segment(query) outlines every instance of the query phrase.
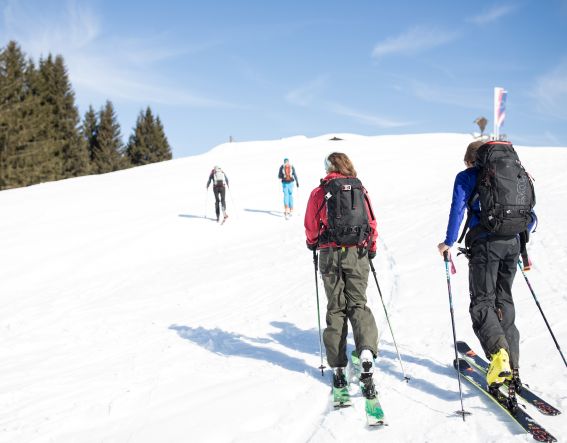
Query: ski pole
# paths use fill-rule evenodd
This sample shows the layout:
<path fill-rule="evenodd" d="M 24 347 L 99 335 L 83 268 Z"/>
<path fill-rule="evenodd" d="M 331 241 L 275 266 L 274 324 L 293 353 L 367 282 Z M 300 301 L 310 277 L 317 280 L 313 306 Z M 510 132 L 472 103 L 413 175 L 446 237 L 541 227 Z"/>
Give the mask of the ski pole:
<path fill-rule="evenodd" d="M 461 406 L 461 411 L 456 411 L 463 419 L 465 422 L 465 415 L 470 415 L 470 412 L 466 412 L 464 409 L 461 382 L 459 362 L 456 343 L 456 331 L 454 317 L 454 311 L 453 307 L 451 285 L 450 280 L 449 261 L 450 263 L 449 255 L 448 251 L 444 251 L 443 254 L 445 265 L 448 291 L 450 310 L 453 336 L 455 357 L 456 365 Z"/>
<path fill-rule="evenodd" d="M 400 364 L 403 375 L 403 379 L 408 383 L 411 378 L 407 376 L 403 366 L 403 363 L 398 348 L 393 331 L 389 318 L 386 306 L 384 302 L 380 287 L 378 281 L 375 269 L 373 263 L 371 259 L 369 259 L 370 266 L 374 277 L 382 304 L 385 314 L 386 318 L 392 337 L 397 354 L 398 359 Z"/>
<path fill-rule="evenodd" d="M 537 306 L 545 322 L 550 333 L 566 367 L 567 367 L 567 362 L 563 353 L 561 350 L 557 340 L 543 311 L 534 291 L 531 285 L 523 268 L 522 263 L 519 259 L 518 261 L 518 265 L 531 292 Z"/>
<path fill-rule="evenodd" d="M 323 363 L 322 339 L 321 325 L 320 320 L 319 294 L 318 288 L 317 271 L 318 271 L 317 256 L 316 250 L 314 248 L 313 253 L 313 258 L 315 274 L 316 302 L 317 300 L 317 316 L 319 336 L 320 354 L 321 360 L 321 364 L 319 368 L 317 368 L 321 370 L 321 374 L 323 377 L 325 367 Z"/>
<path fill-rule="evenodd" d="M 207 219 L 207 212 L 208 194 L 208 185 L 206 189 L 205 199 L 205 203 L 204 207 L 205 209 L 203 218 Z"/>
<path fill-rule="evenodd" d="M 233 208 L 234 213 L 236 213 L 236 206 L 234 202 L 234 199 L 230 188 L 227 184 L 228 193 L 230 196 L 231 201 Z"/>

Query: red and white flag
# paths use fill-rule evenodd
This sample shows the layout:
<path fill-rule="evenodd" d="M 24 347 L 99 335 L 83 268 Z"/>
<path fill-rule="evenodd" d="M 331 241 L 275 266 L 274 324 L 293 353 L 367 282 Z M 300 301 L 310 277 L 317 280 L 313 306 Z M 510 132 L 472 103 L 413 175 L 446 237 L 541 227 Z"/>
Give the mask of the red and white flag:
<path fill-rule="evenodd" d="M 506 100 L 508 92 L 501 87 L 494 87 L 494 129 L 496 138 L 498 138 L 500 129 L 503 125 L 506 117 Z"/>

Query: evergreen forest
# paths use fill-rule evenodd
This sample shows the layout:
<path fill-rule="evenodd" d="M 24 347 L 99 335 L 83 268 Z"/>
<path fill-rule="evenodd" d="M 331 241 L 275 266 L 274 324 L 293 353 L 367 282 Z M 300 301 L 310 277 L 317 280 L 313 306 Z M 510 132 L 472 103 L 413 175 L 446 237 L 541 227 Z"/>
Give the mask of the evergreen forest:
<path fill-rule="evenodd" d="M 81 119 L 65 63 L 61 55 L 50 55 L 35 62 L 25 54 L 17 42 L 11 41 L 0 50 L 0 190 L 92 174 L 99 174 L 171 159 L 172 153 L 160 118 L 148 107 L 140 111 L 131 135 L 125 144 L 113 104 L 109 99 L 97 111 L 91 104 Z"/>

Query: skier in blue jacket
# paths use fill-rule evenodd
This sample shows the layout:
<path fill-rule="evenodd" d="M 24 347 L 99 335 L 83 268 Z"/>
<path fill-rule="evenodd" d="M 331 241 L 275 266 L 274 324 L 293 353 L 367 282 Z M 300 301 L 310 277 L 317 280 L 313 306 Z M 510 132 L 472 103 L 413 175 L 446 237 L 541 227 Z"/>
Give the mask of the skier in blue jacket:
<path fill-rule="evenodd" d="M 480 206 L 478 199 L 472 205 L 469 222 L 470 230 L 466 237 L 467 255 L 469 259 L 469 291 L 471 300 L 469 310 L 475 332 L 487 356 L 491 361 L 487 376 L 488 385 L 497 385 L 503 383 L 506 378 L 521 386 L 519 375 L 519 332 L 515 325 L 515 310 L 511 291 L 520 252 L 520 243 L 519 236 L 496 236 L 481 228 L 479 218 Z M 469 144 L 463 160 L 467 168 L 457 174 L 454 184 L 450 211 L 445 240 L 437 246 L 441 255 L 450 249 L 457 240 L 459 229 L 470 198 L 475 192 L 479 170 L 475 165 L 477 151 L 486 141 L 477 141 Z M 532 211 L 532 220 L 527 231 L 531 231 L 537 219 Z"/>

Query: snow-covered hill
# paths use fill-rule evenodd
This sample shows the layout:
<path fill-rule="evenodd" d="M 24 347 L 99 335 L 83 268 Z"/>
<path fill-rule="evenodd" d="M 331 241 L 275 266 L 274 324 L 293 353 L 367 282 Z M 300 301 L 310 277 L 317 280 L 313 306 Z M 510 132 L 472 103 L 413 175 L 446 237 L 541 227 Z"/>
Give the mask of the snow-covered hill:
<path fill-rule="evenodd" d="M 465 422 L 451 414 L 460 407 L 456 375 L 451 367 L 453 355 L 451 328 L 444 265 L 435 247 L 444 237 L 454 175 L 463 168 L 462 160 L 470 135 L 448 134 L 366 137 L 340 133 L 341 141 L 329 141 L 331 135 L 220 145 L 206 154 L 104 175 L 86 177 L 0 192 L 0 442 L 359 442 L 532 441 L 511 420 L 467 385 L 463 385 L 465 407 L 474 414 Z M 334 149 L 348 153 L 372 197 L 379 225 L 378 276 L 410 384 L 404 383 L 375 284 L 369 281 L 368 298 L 380 325 L 380 352 L 376 380 L 390 426 L 379 430 L 366 429 L 362 399 L 357 397 L 353 408 L 335 411 L 329 405 L 329 379 L 321 377 L 312 255 L 304 246 L 303 212 L 309 193 L 323 175 L 323 157 Z M 535 178 L 540 225 L 529 246 L 534 268 L 528 275 L 560 344 L 567 346 L 567 229 L 567 149 L 516 147 L 523 162 Z M 529 412 L 551 432 L 567 442 L 567 372 L 523 279 L 519 275 L 514 286 L 521 341 L 522 378 L 565 412 L 561 417 L 545 417 L 530 407 Z M 452 282 L 458 337 L 479 348 L 468 317 L 467 262 L 459 256 Z M 230 179 L 231 190 L 227 198 L 229 219 L 223 227 L 213 222 L 213 196 L 204 189 L 210 169 L 220 163 Z M 296 168 L 301 186 L 296 194 L 296 214 L 290 222 L 283 219 L 281 188 L 276 176 L 283 157 L 289 157 Z"/>

